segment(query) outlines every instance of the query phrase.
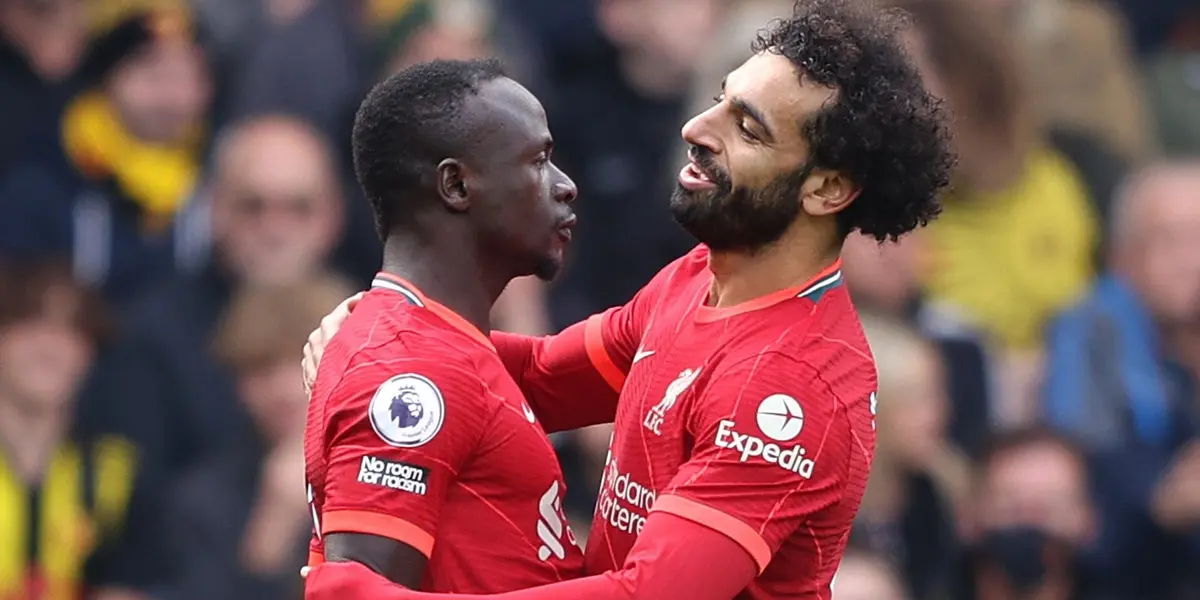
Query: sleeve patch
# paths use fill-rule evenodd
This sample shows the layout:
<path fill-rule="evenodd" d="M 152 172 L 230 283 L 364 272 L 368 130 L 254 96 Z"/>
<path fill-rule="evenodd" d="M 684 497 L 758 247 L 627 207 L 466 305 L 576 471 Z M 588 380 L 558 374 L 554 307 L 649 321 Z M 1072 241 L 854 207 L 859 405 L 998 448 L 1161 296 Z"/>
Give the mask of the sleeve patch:
<path fill-rule="evenodd" d="M 734 420 L 726 419 L 720 421 L 714 442 L 715 447 L 731 450 L 739 454 L 739 461 L 744 463 L 751 460 L 763 461 L 794 473 L 805 479 L 811 479 L 816 465 L 814 460 L 808 457 L 809 450 L 800 444 L 787 444 L 800 435 L 804 421 L 803 410 L 795 398 L 782 394 L 774 394 L 764 399 L 759 405 L 756 412 L 756 423 L 761 437 L 752 432 L 743 434 Z M 766 441 L 764 437 L 774 441 Z"/>
<path fill-rule="evenodd" d="M 373 429 L 382 440 L 392 446 L 402 448 L 414 448 L 429 442 L 438 434 L 444 421 L 445 407 L 442 393 L 432 381 L 421 375 L 410 373 L 395 376 L 383 383 L 373 395 L 369 408 L 369 419 Z"/>
<path fill-rule="evenodd" d="M 426 495 L 430 473 L 429 469 L 399 461 L 393 461 L 365 455 L 361 460 L 357 481 L 364 484 L 412 493 L 421 496 Z"/>

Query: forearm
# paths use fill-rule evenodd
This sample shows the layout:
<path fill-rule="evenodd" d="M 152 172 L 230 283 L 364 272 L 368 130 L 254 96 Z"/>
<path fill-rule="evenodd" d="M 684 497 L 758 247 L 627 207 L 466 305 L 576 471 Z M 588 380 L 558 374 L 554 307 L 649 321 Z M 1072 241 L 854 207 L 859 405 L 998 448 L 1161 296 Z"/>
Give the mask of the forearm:
<path fill-rule="evenodd" d="M 737 543 L 712 529 L 670 514 L 656 513 L 649 520 L 621 570 L 584 578 L 495 595 L 454 595 L 457 600 L 558 600 L 564 598 L 604 600 L 729 600 L 747 586 L 758 572 L 753 560 Z M 364 569 L 335 564 L 337 571 L 325 566 L 311 576 L 306 599 L 311 600 L 437 600 L 439 595 L 414 591 L 394 585 Z"/>

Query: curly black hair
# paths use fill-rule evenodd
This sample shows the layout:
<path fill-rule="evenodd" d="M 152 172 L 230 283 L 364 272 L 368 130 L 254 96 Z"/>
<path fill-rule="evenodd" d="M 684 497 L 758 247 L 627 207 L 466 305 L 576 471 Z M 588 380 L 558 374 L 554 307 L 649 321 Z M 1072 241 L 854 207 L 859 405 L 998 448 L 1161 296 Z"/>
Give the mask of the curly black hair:
<path fill-rule="evenodd" d="M 797 0 L 792 18 L 776 21 L 758 34 L 751 47 L 755 53 L 769 52 L 788 58 L 802 76 L 837 91 L 836 100 L 809 119 L 803 130 L 812 150 L 812 165 L 842 172 L 861 189 L 861 195 L 837 217 L 842 235 L 857 230 L 880 241 L 894 239 L 932 221 L 941 211 L 940 193 L 949 183 L 956 159 L 952 149 L 948 118 L 942 102 L 926 91 L 919 72 L 904 49 L 899 36 L 907 25 L 906 13 L 895 10 L 880 10 L 860 0 Z"/>
<path fill-rule="evenodd" d="M 461 61 L 441 60 L 419 64 L 393 74 L 371 90 L 357 112 L 353 128 L 352 143 L 355 172 L 364 193 L 374 210 L 378 233 L 382 239 L 390 232 L 410 221 L 425 190 L 434 184 L 437 165 L 444 159 L 461 155 L 470 136 L 460 112 L 466 99 L 478 93 L 483 84 L 506 76 L 503 65 L 495 59 Z"/>

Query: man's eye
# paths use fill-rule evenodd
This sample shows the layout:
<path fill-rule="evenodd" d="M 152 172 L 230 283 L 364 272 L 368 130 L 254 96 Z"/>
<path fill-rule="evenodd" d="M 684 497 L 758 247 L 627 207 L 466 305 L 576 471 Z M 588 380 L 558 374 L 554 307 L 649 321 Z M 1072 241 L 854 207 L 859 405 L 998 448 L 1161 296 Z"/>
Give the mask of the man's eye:
<path fill-rule="evenodd" d="M 719 103 L 723 101 L 725 96 L 723 95 L 725 94 L 719 94 L 715 96 L 712 99 L 714 103 Z"/>
<path fill-rule="evenodd" d="M 737 127 L 739 131 L 747 140 L 752 141 L 758 141 L 758 137 L 748 128 L 744 121 L 740 120 L 737 123 Z"/>

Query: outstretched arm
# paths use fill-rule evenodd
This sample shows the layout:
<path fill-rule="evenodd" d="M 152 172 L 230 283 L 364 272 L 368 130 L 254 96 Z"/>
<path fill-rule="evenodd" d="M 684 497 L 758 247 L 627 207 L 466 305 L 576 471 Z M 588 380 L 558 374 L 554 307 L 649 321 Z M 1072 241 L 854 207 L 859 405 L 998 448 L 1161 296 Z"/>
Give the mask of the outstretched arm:
<path fill-rule="evenodd" d="M 568 327 L 557 335 L 540 337 L 493 332 L 491 338 L 508 371 L 520 387 L 545 430 L 550 432 L 574 429 L 613 421 L 618 398 L 629 369 L 642 355 L 641 342 L 655 304 L 662 299 L 661 291 L 673 268 L 667 267 L 625 304 L 608 310 Z"/>
<path fill-rule="evenodd" d="M 503 362 L 547 432 L 564 431 L 613 421 L 618 398 L 634 351 L 626 348 L 637 344 L 625 342 L 619 334 L 618 321 L 626 307 L 620 307 L 571 326 L 556 335 L 539 337 L 493 332 L 491 338 Z"/>
<path fill-rule="evenodd" d="M 672 514 L 652 513 L 621 570 L 540 587 L 494 595 L 454 595 L 459 600 L 559 600 L 563 598 L 606 600 L 728 600 L 745 588 L 757 574 L 756 563 L 740 544 L 712 528 Z M 416 592 L 394 584 L 356 563 L 323 564 L 308 575 L 305 600 L 437 600 L 437 594 Z"/>

